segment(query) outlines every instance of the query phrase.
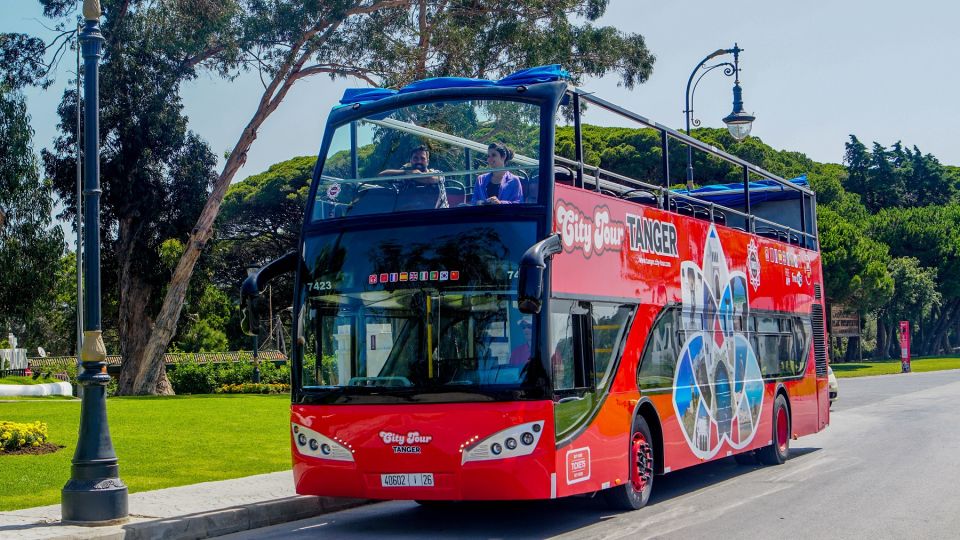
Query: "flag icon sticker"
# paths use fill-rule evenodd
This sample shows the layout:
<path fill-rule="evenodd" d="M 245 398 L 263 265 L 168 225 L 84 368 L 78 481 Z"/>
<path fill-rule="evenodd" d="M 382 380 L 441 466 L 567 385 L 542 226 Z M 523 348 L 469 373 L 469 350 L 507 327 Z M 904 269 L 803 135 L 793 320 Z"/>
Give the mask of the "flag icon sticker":
<path fill-rule="evenodd" d="M 439 279 L 440 281 L 444 281 L 448 280 L 449 276 L 449 272 L 447 271 L 440 271 L 439 275 Z"/>
<path fill-rule="evenodd" d="M 438 280 L 439 276 L 439 272 L 437 271 L 430 271 L 429 280 L 434 281 Z"/>
<path fill-rule="evenodd" d="M 460 271 L 450 271 L 449 278 L 450 280 L 455 281 L 459 280 L 460 275 Z"/>
<path fill-rule="evenodd" d="M 429 278 L 429 272 L 425 271 L 421 271 L 420 274 L 420 280 L 423 281 L 427 281 Z"/>
<path fill-rule="evenodd" d="M 377 277 L 379 277 L 375 274 L 371 274 L 368 279 L 368 284 L 373 285 L 373 284 L 377 284 Z"/>
<path fill-rule="evenodd" d="M 418 281 L 419 279 L 419 273 L 417 272 L 410 272 L 409 275 L 409 281 Z"/>
<path fill-rule="evenodd" d="M 401 272 L 399 276 L 399 280 L 402 282 L 408 281 L 409 274 L 406 272 Z"/>
<path fill-rule="evenodd" d="M 398 280 L 398 273 L 390 273 L 389 277 L 389 281 L 392 282 L 397 282 Z"/>
<path fill-rule="evenodd" d="M 379 277 L 380 284 L 381 283 L 387 283 L 389 280 L 389 275 L 386 273 L 381 273 Z"/>

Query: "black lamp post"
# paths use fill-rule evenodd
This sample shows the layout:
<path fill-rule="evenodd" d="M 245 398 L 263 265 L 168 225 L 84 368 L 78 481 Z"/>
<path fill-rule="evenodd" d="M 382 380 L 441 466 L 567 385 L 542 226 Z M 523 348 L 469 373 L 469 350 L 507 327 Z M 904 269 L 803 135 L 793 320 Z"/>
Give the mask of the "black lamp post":
<path fill-rule="evenodd" d="M 735 83 L 733 90 L 733 109 L 731 113 L 722 119 L 731 135 L 738 141 L 745 139 L 749 134 L 755 117 L 743 110 L 742 91 L 739 82 L 739 53 L 743 51 L 736 43 L 732 49 L 720 49 L 707 56 L 698 64 L 689 77 L 686 89 L 686 100 L 685 115 L 687 136 L 691 134 L 691 126 L 698 127 L 701 121 L 692 117 L 693 107 L 692 109 L 693 95 L 701 79 L 709 72 L 717 68 L 723 67 L 723 73 L 727 76 L 735 76 Z M 693 189 L 693 177 L 692 148 L 688 146 L 687 153 L 688 162 L 687 167 L 687 189 Z M 733 54 L 733 63 L 723 62 L 709 66 L 705 65 L 712 59 L 727 54 Z"/>
<path fill-rule="evenodd" d="M 84 0 L 83 13 L 85 24 L 79 35 L 84 59 L 84 99 L 85 157 L 84 182 L 85 262 L 84 287 L 85 291 L 83 344 L 81 350 L 82 370 L 77 379 L 83 389 L 78 443 L 72 462 L 71 477 L 62 490 L 62 519 L 64 523 L 94 526 L 114 524 L 125 521 L 128 515 L 128 489 L 119 477 L 118 462 L 111 440 L 106 411 L 106 387 L 110 379 L 106 367 L 106 353 L 101 331 L 99 208 L 100 193 L 99 170 L 98 66 L 104 40 L 99 28 L 100 9 L 99 0 Z"/>
<path fill-rule="evenodd" d="M 254 328 L 250 328 L 253 333 L 252 339 L 253 341 L 252 357 L 254 365 L 252 376 L 252 383 L 261 383 L 261 373 L 259 363 L 258 348 L 259 350 L 259 324 Z M 246 267 L 248 277 L 255 275 L 260 268 L 255 266 Z"/>

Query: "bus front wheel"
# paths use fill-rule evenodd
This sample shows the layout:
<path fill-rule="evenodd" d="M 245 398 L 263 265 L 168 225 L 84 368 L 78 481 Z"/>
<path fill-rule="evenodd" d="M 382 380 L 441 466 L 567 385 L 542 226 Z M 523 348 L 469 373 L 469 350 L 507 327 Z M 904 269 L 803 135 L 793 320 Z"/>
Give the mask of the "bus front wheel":
<path fill-rule="evenodd" d="M 789 455 L 790 433 L 791 422 L 789 410 L 786 399 L 782 394 L 778 394 L 776 398 L 773 410 L 773 419 L 772 440 L 771 444 L 760 449 L 757 454 L 761 462 L 767 465 L 779 465 L 784 463 L 787 459 Z"/>
<path fill-rule="evenodd" d="M 624 484 L 607 489 L 603 493 L 607 503 L 614 509 L 623 510 L 636 510 L 642 508 L 648 503 L 653 488 L 655 462 L 653 441 L 649 427 L 644 419 L 638 416 L 635 420 L 631 436 L 629 459 L 629 478 Z"/>

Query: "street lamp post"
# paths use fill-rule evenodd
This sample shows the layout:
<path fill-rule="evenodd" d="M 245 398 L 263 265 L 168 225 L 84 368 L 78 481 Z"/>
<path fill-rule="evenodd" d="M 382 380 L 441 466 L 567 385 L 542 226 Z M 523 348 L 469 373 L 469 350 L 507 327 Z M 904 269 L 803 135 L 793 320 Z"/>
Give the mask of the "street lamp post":
<path fill-rule="evenodd" d="M 83 389 L 78 443 L 72 462 L 71 477 L 62 490 L 61 509 L 63 523 L 93 526 L 113 524 L 125 521 L 128 515 L 128 490 L 119 477 L 118 461 L 109 432 L 106 407 L 106 387 L 110 379 L 106 367 L 106 353 L 101 332 L 99 205 L 100 196 L 99 171 L 98 67 L 104 40 L 99 28 L 100 9 L 99 0 L 84 0 L 83 13 L 85 24 L 79 36 L 84 59 L 84 81 L 85 157 L 84 182 L 85 262 L 84 287 L 85 291 L 83 344 L 81 350 L 82 370 L 77 379 Z"/>
<path fill-rule="evenodd" d="M 692 106 L 693 98 L 696 88 L 702 78 L 712 70 L 723 67 L 724 76 L 735 76 L 735 84 L 733 88 L 733 108 L 732 113 L 722 119 L 731 135 L 738 141 L 745 139 L 749 134 L 755 117 L 745 112 L 743 108 L 742 91 L 739 82 L 739 53 L 743 51 L 736 43 L 732 49 L 718 49 L 703 59 L 695 68 L 690 75 L 686 88 L 686 106 L 684 111 L 686 123 L 686 130 L 688 137 L 691 133 L 691 126 L 696 127 L 700 126 L 700 121 L 692 116 L 693 110 Z M 693 189 L 693 174 L 692 149 L 688 144 L 687 151 L 687 189 Z M 733 63 L 723 62 L 709 66 L 705 65 L 712 59 L 727 54 L 733 54 Z"/>
<path fill-rule="evenodd" d="M 259 324 L 254 328 L 250 328 L 254 333 L 252 337 L 253 343 L 252 356 L 254 367 L 252 375 L 252 383 L 261 383 L 261 373 L 259 363 L 258 348 L 259 350 Z M 252 266 L 246 268 L 248 277 L 256 274 L 260 267 Z"/>

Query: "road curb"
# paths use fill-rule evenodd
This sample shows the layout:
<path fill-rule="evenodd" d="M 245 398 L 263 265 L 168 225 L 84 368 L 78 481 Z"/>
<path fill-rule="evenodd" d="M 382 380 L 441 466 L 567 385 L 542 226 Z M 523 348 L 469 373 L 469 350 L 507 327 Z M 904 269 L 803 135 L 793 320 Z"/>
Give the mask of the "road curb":
<path fill-rule="evenodd" d="M 169 518 L 152 518 L 148 516 L 131 516 L 131 521 L 125 524 L 103 527 L 90 528 L 74 526 L 64 526 L 59 523 L 37 524 L 43 532 L 38 537 L 53 540 L 194 540 L 229 534 L 313 517 L 371 503 L 367 500 L 308 496 L 293 496 Z"/>

